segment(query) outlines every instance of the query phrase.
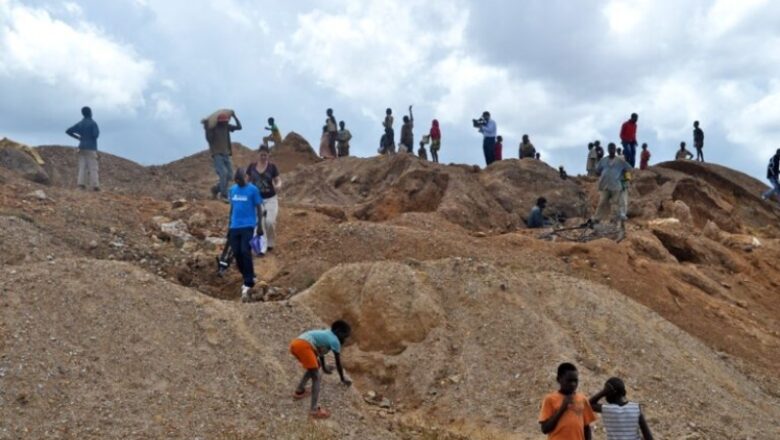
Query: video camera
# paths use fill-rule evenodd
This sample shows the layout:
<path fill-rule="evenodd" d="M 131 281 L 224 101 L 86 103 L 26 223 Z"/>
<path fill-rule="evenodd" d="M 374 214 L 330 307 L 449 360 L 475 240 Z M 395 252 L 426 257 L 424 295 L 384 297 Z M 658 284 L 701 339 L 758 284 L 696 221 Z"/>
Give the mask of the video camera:
<path fill-rule="evenodd" d="M 477 119 L 472 119 L 473 127 L 476 128 L 480 128 L 486 125 L 487 124 L 487 120 L 486 120 L 482 117 L 481 117 Z"/>

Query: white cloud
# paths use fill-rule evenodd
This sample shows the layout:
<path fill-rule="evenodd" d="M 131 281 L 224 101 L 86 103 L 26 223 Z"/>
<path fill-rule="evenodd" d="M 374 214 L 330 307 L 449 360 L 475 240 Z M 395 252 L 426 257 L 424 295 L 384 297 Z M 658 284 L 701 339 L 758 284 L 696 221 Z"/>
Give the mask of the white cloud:
<path fill-rule="evenodd" d="M 116 42 L 87 22 L 80 22 L 75 26 L 54 18 L 46 10 L 26 6 L 18 2 L 6 0 L 0 3 L 0 75 L 13 78 L 19 76 L 34 79 L 49 87 L 69 90 L 83 100 L 105 108 L 132 110 L 144 105 L 144 91 L 147 87 L 154 70 L 152 62 L 140 57 L 129 47 Z"/>

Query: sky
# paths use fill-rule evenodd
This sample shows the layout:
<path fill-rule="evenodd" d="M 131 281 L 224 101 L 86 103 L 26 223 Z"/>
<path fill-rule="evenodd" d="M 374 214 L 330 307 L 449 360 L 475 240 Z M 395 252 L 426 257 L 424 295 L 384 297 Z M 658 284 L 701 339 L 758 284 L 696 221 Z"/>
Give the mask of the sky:
<path fill-rule="evenodd" d="M 681 141 L 692 144 L 692 121 L 699 120 L 705 132 L 705 158 L 763 178 L 768 159 L 780 145 L 780 32 L 780 2 L 767 0 L 476 0 L 312 0 L 288 1 L 228 0 L 124 0 L 38 1 L 0 0 L 0 135 L 31 145 L 75 145 L 63 132 L 80 119 L 79 108 L 90 105 L 101 128 L 100 149 L 145 164 L 162 164 L 207 148 L 199 120 L 219 108 L 233 108 L 245 126 L 232 139 L 254 148 L 261 142 L 267 117 L 274 116 L 283 134 L 295 130 L 317 147 L 328 107 L 353 133 L 352 153 L 359 156 L 376 155 L 385 108 L 392 107 L 397 121 L 413 104 L 416 139 L 427 132 L 434 117 L 442 123 L 442 162 L 483 164 L 480 135 L 470 123 L 485 110 L 490 111 L 504 140 L 504 157 L 516 157 L 521 135 L 527 134 L 550 166 L 564 165 L 570 174 L 584 173 L 588 141 L 617 142 L 620 127 L 633 111 L 639 114 L 638 141 L 648 143 L 655 163 L 672 158 Z"/>

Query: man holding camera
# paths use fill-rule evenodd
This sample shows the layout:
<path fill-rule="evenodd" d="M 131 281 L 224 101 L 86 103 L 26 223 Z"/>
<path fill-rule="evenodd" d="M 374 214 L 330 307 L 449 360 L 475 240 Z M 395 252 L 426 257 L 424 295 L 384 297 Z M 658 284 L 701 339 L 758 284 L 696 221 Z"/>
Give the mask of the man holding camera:
<path fill-rule="evenodd" d="M 483 148 L 486 164 L 488 166 L 495 161 L 495 147 L 497 131 L 497 127 L 495 121 L 491 119 L 489 112 L 485 111 L 480 119 L 473 120 L 473 124 L 483 136 Z"/>

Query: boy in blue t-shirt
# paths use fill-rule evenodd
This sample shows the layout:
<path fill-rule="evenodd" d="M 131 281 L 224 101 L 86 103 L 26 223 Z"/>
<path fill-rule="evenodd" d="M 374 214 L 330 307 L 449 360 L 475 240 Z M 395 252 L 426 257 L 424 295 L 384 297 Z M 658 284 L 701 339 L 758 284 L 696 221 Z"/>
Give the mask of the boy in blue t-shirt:
<path fill-rule="evenodd" d="M 241 298 L 243 302 L 248 302 L 250 298 L 249 294 L 251 289 L 255 284 L 254 279 L 255 277 L 250 242 L 253 237 L 258 234 L 257 226 L 262 216 L 262 198 L 257 187 L 246 181 L 246 175 L 244 169 L 240 168 L 235 171 L 234 181 L 237 183 L 229 189 L 230 215 L 228 242 L 233 250 L 236 262 L 244 280 L 241 290 Z"/>
<path fill-rule="evenodd" d="M 331 350 L 334 354 L 336 367 L 342 383 L 348 386 L 353 382 L 345 375 L 341 362 L 340 355 L 342 346 L 351 333 L 351 327 L 344 320 L 337 320 L 332 324 L 330 329 L 312 330 L 305 332 L 292 341 L 290 345 L 290 352 L 300 363 L 306 371 L 303 376 L 293 395 L 296 400 L 304 398 L 307 394 L 306 385 L 308 381 L 312 379 L 310 414 L 311 418 L 322 419 L 329 417 L 330 413 L 326 410 L 318 406 L 318 402 L 321 378 L 319 371 L 320 366 L 325 374 L 331 374 L 334 369 L 326 364 L 324 356 Z"/>

